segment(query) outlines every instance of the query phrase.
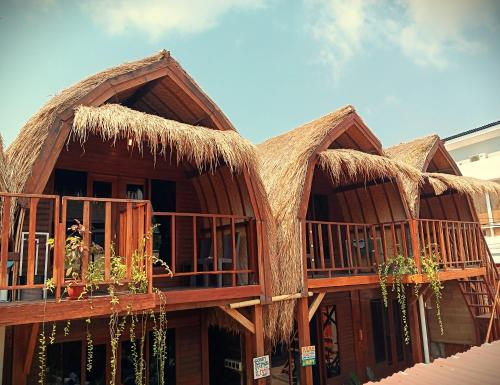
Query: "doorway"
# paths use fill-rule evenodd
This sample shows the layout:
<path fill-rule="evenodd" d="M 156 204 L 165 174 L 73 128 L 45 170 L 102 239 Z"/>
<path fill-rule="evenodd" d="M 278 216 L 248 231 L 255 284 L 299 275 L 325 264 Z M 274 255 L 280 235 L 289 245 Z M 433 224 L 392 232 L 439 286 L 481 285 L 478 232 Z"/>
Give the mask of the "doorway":
<path fill-rule="evenodd" d="M 239 334 L 227 332 L 227 331 L 215 326 L 211 326 L 208 331 L 209 339 L 209 362 L 210 384 L 215 385 L 221 384 L 228 385 L 243 385 L 245 380 L 243 371 L 242 352 L 242 340 Z"/>

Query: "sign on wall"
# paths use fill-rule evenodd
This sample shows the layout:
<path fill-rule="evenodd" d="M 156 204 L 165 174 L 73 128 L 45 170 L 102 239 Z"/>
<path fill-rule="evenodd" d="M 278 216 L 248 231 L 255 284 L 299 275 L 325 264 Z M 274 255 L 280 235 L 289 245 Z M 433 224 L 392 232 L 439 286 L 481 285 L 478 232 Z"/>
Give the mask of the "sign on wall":
<path fill-rule="evenodd" d="M 270 366 L 269 355 L 253 358 L 254 379 L 258 379 L 263 378 L 270 376 Z"/>
<path fill-rule="evenodd" d="M 316 364 L 316 358 L 315 347 L 314 345 L 312 346 L 306 346 L 301 348 L 301 362 L 303 367 L 306 366 L 311 366 Z"/>

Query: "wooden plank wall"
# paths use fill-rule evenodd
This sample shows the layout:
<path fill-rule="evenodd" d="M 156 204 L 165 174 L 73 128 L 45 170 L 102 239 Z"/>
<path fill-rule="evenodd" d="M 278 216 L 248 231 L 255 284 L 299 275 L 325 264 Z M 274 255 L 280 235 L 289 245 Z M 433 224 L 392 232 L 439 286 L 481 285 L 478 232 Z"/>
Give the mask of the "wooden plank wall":
<path fill-rule="evenodd" d="M 339 347 L 339 351 L 341 366 L 341 374 L 338 376 L 327 380 L 327 385 L 340 385 L 348 381 L 351 372 L 356 372 L 356 363 L 354 349 L 354 337 L 352 319 L 352 314 L 350 294 L 349 292 L 339 292 L 337 293 L 331 293 L 326 296 L 322 303 L 322 306 L 336 305 L 337 318 L 338 322 Z"/>
<path fill-rule="evenodd" d="M 473 321 L 463 297 L 458 286 L 458 282 L 453 280 L 444 282 L 443 296 L 441 302 L 441 309 L 444 331 L 443 335 L 440 334 L 439 326 L 435 314 L 435 308 L 434 297 L 430 297 L 427 302 L 433 309 L 426 309 L 428 323 L 428 327 L 431 341 L 450 344 L 471 345 L 475 345 L 475 330 Z"/>

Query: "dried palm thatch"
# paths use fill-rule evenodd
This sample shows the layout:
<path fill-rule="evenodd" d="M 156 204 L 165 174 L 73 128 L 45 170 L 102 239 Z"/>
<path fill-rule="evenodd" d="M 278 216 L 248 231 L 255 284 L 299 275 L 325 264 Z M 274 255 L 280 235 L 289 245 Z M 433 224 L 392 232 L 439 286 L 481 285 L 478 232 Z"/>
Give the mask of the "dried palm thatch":
<path fill-rule="evenodd" d="M 425 172 L 425 167 L 426 161 L 431 151 L 440 140 L 439 136 L 435 134 L 430 135 L 407 142 L 392 146 L 384 150 L 384 153 L 391 158 L 405 163 L 417 168 L 420 172 Z"/>
<path fill-rule="evenodd" d="M 350 115 L 355 113 L 355 109 L 351 106 L 346 106 L 336 111 L 286 133 L 275 137 L 258 145 L 260 171 L 268 196 L 277 226 L 280 230 L 277 239 L 277 250 L 276 257 L 271 262 L 271 271 L 273 295 L 293 294 L 302 291 L 304 283 L 303 276 L 301 241 L 301 227 L 298 217 L 298 213 L 303 194 L 308 166 L 323 139 Z M 267 307 L 269 314 L 269 322 L 268 327 L 273 329 L 272 334 L 276 340 L 288 340 L 293 329 L 294 313 L 295 302 L 290 300 L 277 303 Z"/>
<path fill-rule="evenodd" d="M 481 180 L 464 176 L 440 173 L 428 173 L 425 166 L 429 164 L 429 158 L 433 153 L 432 151 L 438 144 L 443 152 L 447 151 L 442 145 L 439 136 L 434 134 L 387 148 L 384 152 L 391 158 L 408 164 L 416 168 L 423 173 L 424 182 L 429 184 L 434 191 L 436 195 L 440 195 L 449 190 L 468 195 L 473 198 L 479 194 L 489 193 L 492 194 L 497 194 L 500 192 L 498 183 Z M 419 185 L 414 183 L 403 175 L 403 186 L 410 210 L 415 217 L 418 217 L 420 188 Z M 454 163 L 450 169 L 458 169 Z M 451 156 L 448 156 L 449 161 L 453 162 Z"/>
<path fill-rule="evenodd" d="M 0 192 L 7 192 L 8 190 L 7 183 L 8 171 L 7 167 L 8 167 L 7 159 L 4 151 L 3 140 L 2 136 L 0 134 Z"/>
<path fill-rule="evenodd" d="M 451 190 L 474 197 L 474 196 L 487 193 L 495 195 L 500 195 L 500 184 L 496 182 L 482 180 L 474 178 L 440 173 L 424 173 L 423 175 L 425 179 L 432 187 L 436 195 L 442 195 L 446 190 Z"/>
<path fill-rule="evenodd" d="M 10 190 L 14 192 L 22 192 L 23 189 L 31 173 L 33 164 L 38 157 L 48 136 L 50 128 L 60 120 L 60 115 L 68 109 L 74 106 L 85 96 L 100 85 L 112 78 L 147 66 L 155 63 L 169 56 L 168 52 L 163 51 L 158 54 L 136 61 L 123 64 L 103 71 L 89 77 L 62 91 L 46 103 L 36 114 L 31 117 L 21 130 L 15 141 L 11 144 L 7 150 L 10 165 L 9 169 L 8 178 Z"/>
<path fill-rule="evenodd" d="M 420 172 L 413 167 L 398 161 L 392 160 L 384 156 L 374 155 L 351 149 L 336 149 L 323 151 L 319 155 L 318 165 L 328 173 L 334 185 L 338 185 L 342 183 L 362 180 L 366 182 L 373 180 L 387 178 L 396 179 L 403 177 L 417 184 L 421 183 L 422 178 Z"/>
<path fill-rule="evenodd" d="M 75 112 L 70 138 L 84 144 L 90 135 L 98 135 L 105 141 L 112 141 L 132 139 L 132 143 L 142 153 L 146 145 L 155 159 L 159 155 L 165 157 L 175 149 L 175 160 L 178 164 L 184 161 L 189 162 L 201 172 L 206 169 L 214 171 L 222 160 L 230 169 L 233 174 L 257 168 L 256 150 L 254 146 L 234 131 L 223 131 L 187 124 L 134 110 L 117 104 L 106 104 L 99 107 L 93 107 L 79 106 Z"/>

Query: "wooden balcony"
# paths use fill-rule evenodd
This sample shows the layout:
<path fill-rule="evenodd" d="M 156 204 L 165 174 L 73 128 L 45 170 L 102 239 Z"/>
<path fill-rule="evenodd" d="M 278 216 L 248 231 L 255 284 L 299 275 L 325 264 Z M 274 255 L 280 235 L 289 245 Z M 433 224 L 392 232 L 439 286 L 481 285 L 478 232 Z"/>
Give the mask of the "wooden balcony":
<path fill-rule="evenodd" d="M 66 288 L 70 285 L 84 285 L 88 282 L 89 267 L 95 266 L 96 260 L 102 262 L 102 280 L 94 295 L 95 308 L 99 308 L 99 298 L 106 298 L 106 289 L 113 277 L 113 258 L 119 256 L 126 266 L 121 295 L 128 296 L 127 283 L 131 282 L 134 269 L 139 269 L 147 275 L 148 286 L 144 293 L 140 294 L 142 306 L 149 306 L 156 301 L 146 296 L 153 296 L 153 287 L 169 293 L 167 302 L 173 306 L 188 308 L 190 303 L 214 301 L 259 296 L 261 292 L 258 271 L 258 237 L 255 218 L 245 216 L 214 214 L 166 212 L 153 212 L 150 202 L 146 200 L 116 199 L 83 197 L 60 197 L 52 195 L 37 195 L 0 193 L 2 205 L 0 263 L 0 307 L 12 307 L 21 312 L 24 304 L 41 305 L 46 298 L 51 306 L 75 301 L 67 301 Z M 83 233 L 84 249 L 77 278 L 68 278 L 65 273 L 65 240 L 76 220 L 89 230 Z M 138 259 L 133 257 L 143 242 L 147 258 Z M 52 279 L 56 287 L 52 294 L 44 290 L 45 281 Z M 160 261 L 169 266 L 171 273 L 162 266 Z M 72 311 L 79 311 L 73 304 L 68 304 Z M 49 246 L 49 239 L 54 239 L 54 247 Z"/>
<path fill-rule="evenodd" d="M 316 221 L 306 221 L 303 226 L 304 263 L 307 264 L 307 273 L 310 288 L 333 286 L 345 286 L 378 283 L 378 266 L 391 258 L 401 255 L 413 258 L 418 272 L 416 277 L 410 278 L 418 283 L 426 280 L 421 274 L 421 259 L 429 256 L 439 263 L 441 280 L 454 279 L 485 274 L 486 267 L 490 265 L 490 257 L 478 223 L 441 220 L 419 219 L 387 223 L 372 224 Z"/>

